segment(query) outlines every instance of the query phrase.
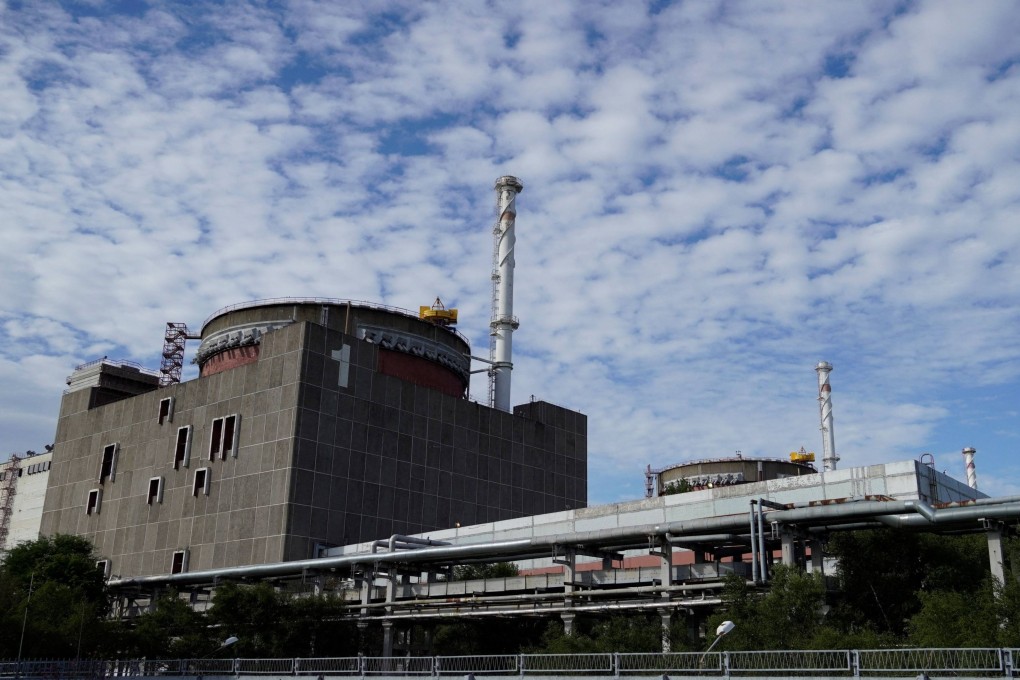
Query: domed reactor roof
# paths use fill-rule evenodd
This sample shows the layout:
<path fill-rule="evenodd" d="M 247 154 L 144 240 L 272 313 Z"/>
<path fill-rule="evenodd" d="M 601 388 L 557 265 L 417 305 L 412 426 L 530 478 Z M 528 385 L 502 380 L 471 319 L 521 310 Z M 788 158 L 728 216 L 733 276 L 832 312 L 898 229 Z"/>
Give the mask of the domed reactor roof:
<path fill-rule="evenodd" d="M 425 320 L 409 311 L 363 302 L 316 298 L 257 300 L 218 310 L 204 322 L 200 333 L 201 341 L 195 360 L 203 377 L 258 361 L 262 335 L 294 323 L 308 321 L 369 341 L 379 347 L 379 372 L 439 391 L 452 396 L 464 396 L 468 390 L 470 371 L 470 346 L 466 338 L 452 328 Z"/>

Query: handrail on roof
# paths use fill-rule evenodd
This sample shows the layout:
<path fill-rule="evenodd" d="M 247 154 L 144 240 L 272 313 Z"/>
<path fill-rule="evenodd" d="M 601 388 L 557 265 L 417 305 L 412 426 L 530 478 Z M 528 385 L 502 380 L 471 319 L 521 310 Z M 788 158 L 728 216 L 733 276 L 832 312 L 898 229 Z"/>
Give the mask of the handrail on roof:
<path fill-rule="evenodd" d="M 118 367 L 125 367 L 134 368 L 142 373 L 155 376 L 160 376 L 159 372 L 148 368 L 138 363 L 124 360 L 114 360 L 110 359 L 106 356 L 77 365 L 74 370 L 76 372 L 96 365 L 103 364 Z"/>
<path fill-rule="evenodd" d="M 200 332 L 204 333 L 205 327 L 214 319 L 227 313 L 239 310 L 277 304 L 312 304 L 342 306 L 348 305 L 392 312 L 420 320 L 418 312 L 414 312 L 398 307 L 365 301 L 348 299 L 313 297 L 279 297 L 253 300 L 226 306 L 214 312 L 203 321 Z M 457 336 L 469 346 L 471 342 L 461 333 L 454 328 L 444 327 L 444 330 Z"/>

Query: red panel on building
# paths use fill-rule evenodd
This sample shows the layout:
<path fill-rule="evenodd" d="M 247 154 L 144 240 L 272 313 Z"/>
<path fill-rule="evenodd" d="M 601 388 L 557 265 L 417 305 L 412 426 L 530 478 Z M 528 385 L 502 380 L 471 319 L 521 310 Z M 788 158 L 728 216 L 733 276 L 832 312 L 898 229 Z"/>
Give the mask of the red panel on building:
<path fill-rule="evenodd" d="M 400 352 L 379 348 L 378 353 L 378 369 L 381 373 L 402 379 L 409 382 L 439 391 L 451 396 L 462 397 L 466 388 L 464 381 L 454 372 L 432 361 Z"/>
<path fill-rule="evenodd" d="M 206 377 L 240 366 L 257 362 L 259 355 L 259 345 L 247 346 L 228 349 L 207 359 L 201 366 L 200 375 Z"/>

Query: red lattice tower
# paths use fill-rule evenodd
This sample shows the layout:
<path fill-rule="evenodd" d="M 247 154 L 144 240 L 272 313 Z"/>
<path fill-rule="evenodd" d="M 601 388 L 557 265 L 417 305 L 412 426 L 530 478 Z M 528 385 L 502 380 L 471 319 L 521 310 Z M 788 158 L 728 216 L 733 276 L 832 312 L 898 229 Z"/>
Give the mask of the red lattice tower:
<path fill-rule="evenodd" d="M 5 472 L 3 480 L 0 484 L 0 493 L 3 497 L 0 501 L 0 550 L 5 545 L 13 512 L 13 505 L 20 466 L 21 457 L 17 454 L 12 454 Z"/>
<path fill-rule="evenodd" d="M 181 382 L 181 376 L 184 360 L 185 345 L 189 334 L 185 323 L 168 322 L 163 349 L 160 372 L 160 385 L 165 386 Z"/>

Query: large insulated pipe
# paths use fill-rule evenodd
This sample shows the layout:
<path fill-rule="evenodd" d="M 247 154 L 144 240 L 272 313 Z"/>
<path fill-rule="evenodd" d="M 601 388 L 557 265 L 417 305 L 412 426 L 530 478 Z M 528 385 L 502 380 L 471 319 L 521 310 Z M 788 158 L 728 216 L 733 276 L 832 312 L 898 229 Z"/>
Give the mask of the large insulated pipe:
<path fill-rule="evenodd" d="M 510 398 L 512 359 L 512 332 L 519 327 L 519 322 L 513 315 L 513 284 L 515 237 L 516 197 L 523 189 L 523 184 L 517 177 L 507 175 L 497 178 L 494 188 L 497 194 L 497 223 L 494 229 L 495 246 L 492 278 L 493 282 L 493 307 L 490 325 L 490 406 L 503 411 L 510 411 Z"/>
<path fill-rule="evenodd" d="M 749 513 L 750 519 L 750 533 L 751 553 L 752 581 L 756 584 L 760 583 L 758 568 L 756 525 L 755 505 L 756 501 L 752 499 L 750 502 L 750 509 Z"/>
<path fill-rule="evenodd" d="M 974 458 L 976 451 L 975 447 L 967 447 L 962 450 L 962 453 L 965 458 L 967 481 L 969 487 L 976 490 L 978 488 L 977 483 L 977 479 Z"/>
<path fill-rule="evenodd" d="M 839 458 L 835 453 L 831 397 L 831 388 L 829 380 L 829 375 L 833 368 L 828 362 L 823 361 L 818 363 L 815 369 L 818 375 L 821 429 L 823 436 L 823 470 L 827 471 L 836 469 Z"/>

